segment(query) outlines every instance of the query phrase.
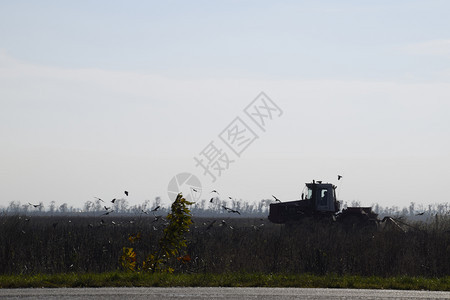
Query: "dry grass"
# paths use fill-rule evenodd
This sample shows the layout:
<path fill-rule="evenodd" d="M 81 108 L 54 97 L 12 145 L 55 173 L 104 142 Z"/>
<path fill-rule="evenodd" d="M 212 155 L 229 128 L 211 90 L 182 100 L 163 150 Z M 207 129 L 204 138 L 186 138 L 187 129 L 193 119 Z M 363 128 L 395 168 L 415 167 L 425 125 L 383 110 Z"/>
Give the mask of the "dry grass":
<path fill-rule="evenodd" d="M 225 219 L 225 224 L 219 219 L 211 227 L 212 219 L 195 219 L 188 236 L 188 252 L 192 260 L 188 263 L 173 265 L 177 273 L 193 274 L 311 274 L 323 276 L 331 274 L 369 277 L 373 276 L 390 278 L 400 276 L 442 278 L 450 274 L 450 250 L 449 219 L 443 217 L 430 224 L 415 224 L 418 229 L 411 229 L 405 233 L 394 229 L 382 231 L 346 230 L 336 224 L 309 223 L 290 227 L 271 224 L 265 219 Z M 0 274 L 48 274 L 73 273 L 80 274 L 114 272 L 120 270 L 118 259 L 124 246 L 132 246 L 138 254 L 138 260 L 155 249 L 164 225 L 164 220 L 155 221 L 153 217 L 53 217 L 35 217 L 1 216 L 0 221 Z M 143 237 L 131 244 L 128 236 L 139 233 Z"/>

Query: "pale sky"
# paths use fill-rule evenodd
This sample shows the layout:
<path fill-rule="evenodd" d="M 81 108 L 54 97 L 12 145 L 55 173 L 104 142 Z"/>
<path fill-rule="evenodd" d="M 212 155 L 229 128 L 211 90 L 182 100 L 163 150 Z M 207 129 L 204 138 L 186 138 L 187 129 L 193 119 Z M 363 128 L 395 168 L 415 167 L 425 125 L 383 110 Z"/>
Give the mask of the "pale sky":
<path fill-rule="evenodd" d="M 211 189 L 218 189 L 224 199 L 231 197 L 251 202 L 276 196 L 283 200 L 298 200 L 305 182 L 315 179 L 337 184 L 339 199 L 345 201 L 360 201 L 362 205 L 407 206 L 412 202 L 423 205 L 448 202 L 447 189 L 450 171 L 450 3 L 445 1 L 91 1 L 0 1 L 0 207 L 15 201 L 49 204 L 53 201 L 80 207 L 95 196 L 105 198 L 122 197 L 124 189 L 130 191 L 129 204 L 134 205 L 159 196 L 168 204 L 168 184 L 175 175 L 185 172 L 195 175 L 202 183 L 202 198 L 209 199 Z M 218 137 L 237 116 L 258 136 L 238 157 Z M 234 161 L 213 182 L 193 160 L 212 142 Z M 243 111 L 262 91 L 281 109 L 266 122 L 264 132 Z M 337 182 L 337 174 L 344 175 L 342 181 Z"/>

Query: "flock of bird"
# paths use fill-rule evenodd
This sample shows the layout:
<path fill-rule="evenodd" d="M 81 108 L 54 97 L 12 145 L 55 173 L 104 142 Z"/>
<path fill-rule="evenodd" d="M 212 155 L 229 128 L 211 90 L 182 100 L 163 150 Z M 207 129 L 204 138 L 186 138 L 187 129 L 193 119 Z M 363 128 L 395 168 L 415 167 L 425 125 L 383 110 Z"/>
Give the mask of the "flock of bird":
<path fill-rule="evenodd" d="M 99 216 L 107 216 L 114 213 L 114 209 L 110 206 L 106 206 L 106 201 L 99 197 L 93 197 L 98 201 L 104 203 L 103 207 L 106 211 Z M 141 213 L 148 215 L 151 211 L 154 216 L 153 224 L 161 220 L 161 216 L 156 216 L 154 213 L 162 207 L 159 205 L 149 211 L 141 210 Z M 235 209 L 230 208 L 224 205 L 220 205 L 223 209 L 230 213 L 241 215 L 241 212 Z M 213 204 L 215 200 L 220 201 L 220 195 L 217 190 L 213 190 L 209 193 L 218 195 L 215 197 L 211 197 L 209 202 Z M 211 229 L 218 220 L 214 220 L 208 224 L 202 223 L 206 226 L 206 230 Z M 223 226 L 231 228 L 229 229 L 234 229 L 230 224 L 229 226 L 225 220 L 221 220 L 220 224 L 217 226 Z M 36 204 L 28 203 L 31 207 L 38 208 L 44 206 L 41 204 Z M 103 219 L 100 220 L 100 225 L 105 225 L 108 223 Z M 118 198 L 115 198 L 107 202 L 114 204 Z M 258 229 L 265 224 L 261 224 L 259 227 L 253 225 L 254 229 Z M 91 223 L 87 226 L 92 229 L 95 226 Z M 129 196 L 129 191 L 124 191 L 125 196 Z M 54 223 L 52 228 L 56 228 L 59 223 Z M 192 191 L 199 192 L 199 190 L 191 187 Z M 117 225 L 117 222 L 111 221 L 111 225 Z M 276 201 L 281 201 L 274 196 Z M 231 197 L 227 198 L 231 200 L 235 200 Z M 131 219 L 130 224 L 135 223 Z M 154 226 L 152 226 L 154 230 L 158 229 Z"/>
<path fill-rule="evenodd" d="M 212 194 L 214 194 L 213 193 L 217 195 L 216 197 L 211 197 L 209 201 L 210 203 L 214 203 L 215 200 L 220 200 L 220 195 L 218 191 L 217 190 L 213 190 L 209 193 Z M 240 215 L 242 214 L 237 210 L 229 208 L 224 205 L 222 205 L 220 206 L 228 212 L 231 213 L 236 213 Z M 199 192 L 198 189 L 192 188 L 190 189 L 195 192 Z M 229 196 L 228 198 L 231 200 L 235 200 L 233 198 Z"/>
<path fill-rule="evenodd" d="M 114 212 L 114 210 L 110 208 L 113 208 L 111 207 L 107 207 L 105 204 L 104 206 L 105 212 L 101 215 L 108 215 Z M 151 210 L 149 211 L 152 212 L 156 212 L 160 207 L 160 205 L 157 206 Z M 102 199 L 98 197 L 93 197 L 96 199 L 101 202 L 105 203 L 106 202 Z M 114 204 L 117 199 L 118 198 L 115 198 L 110 201 L 110 202 Z M 147 214 L 150 212 L 142 210 L 141 209 L 141 213 L 146 214 Z M 127 196 L 129 196 L 129 192 L 128 191 L 124 191 L 124 194 Z"/>
<path fill-rule="evenodd" d="M 210 198 L 210 203 L 214 203 L 215 200 L 220 201 L 220 194 L 217 190 L 213 190 L 209 193 L 218 195 Z M 234 213 L 240 215 L 241 215 L 241 212 L 235 209 L 229 208 L 224 205 L 220 205 L 223 209 L 230 213 Z M 162 207 L 159 205 L 149 211 L 141 210 L 141 214 L 145 214 L 148 215 L 150 211 L 154 213 Z M 210 230 L 218 220 L 213 220 L 208 224 L 204 223 L 202 224 L 206 226 L 206 230 Z M 108 215 L 114 212 L 111 208 L 104 205 L 106 211 L 101 215 Z M 230 224 L 229 226 L 225 220 L 221 220 L 220 224 L 217 226 L 223 226 L 231 228 L 229 229 L 234 229 Z M 162 217 L 154 215 L 154 219 L 152 223 L 158 222 Z M 255 230 L 260 228 L 265 225 L 263 224 L 257 226 L 252 226 Z M 199 189 L 194 188 L 190 187 L 192 191 L 198 193 Z M 93 197 L 101 202 L 105 202 L 104 200 L 98 197 Z M 106 225 L 106 223 L 102 218 L 101 220 L 100 225 Z M 113 198 L 110 202 L 114 204 L 117 198 Z M 125 195 L 128 196 L 130 192 L 124 191 Z M 113 225 L 117 225 L 113 220 L 112 223 Z M 158 230 L 154 225 L 153 228 L 154 230 Z M 231 197 L 227 198 L 231 200 L 235 200 Z M 94 225 L 89 224 L 91 228 Z M 281 202 L 281 201 L 275 198 L 275 199 Z M 129 221 L 132 222 L 134 221 Z"/>
<path fill-rule="evenodd" d="M 105 212 L 100 215 L 105 216 L 109 215 L 115 211 L 112 208 L 112 207 L 104 205 Z M 225 210 L 230 213 L 235 213 L 241 215 L 241 214 L 238 210 L 227 207 L 224 205 L 220 206 Z M 216 194 L 218 196 L 210 198 L 210 203 L 212 203 L 216 200 L 219 200 L 220 193 L 216 190 L 212 190 L 210 193 Z M 150 211 L 154 213 L 160 209 L 160 205 L 159 205 L 149 211 L 141 210 L 141 213 L 148 215 Z M 208 224 L 204 223 L 205 227 L 207 224 L 206 230 L 211 229 L 216 222 L 216 220 L 214 220 Z M 151 222 L 154 223 L 160 220 L 161 216 L 154 215 L 155 219 Z M 102 198 L 98 197 L 94 197 L 98 202 L 107 203 Z M 41 204 L 35 204 L 29 203 L 29 205 L 36 208 L 42 206 Z M 225 220 L 222 220 L 219 226 L 228 226 L 228 225 Z M 108 223 L 101 218 L 100 225 L 105 225 Z M 118 198 L 113 198 L 115 199 L 109 200 L 113 205 Z M 129 191 L 124 191 L 125 196 L 129 196 Z M 199 190 L 194 188 L 190 188 L 195 192 L 199 192 Z M 114 221 L 110 221 L 112 225 L 118 225 Z M 94 225 L 90 223 L 88 227 L 93 228 Z M 55 229 L 57 223 L 52 225 Z M 154 225 L 153 228 L 154 230 L 158 230 Z M 273 196 L 276 200 L 282 202 L 274 196 Z M 234 199 L 231 197 L 227 197 L 231 200 Z M 134 223 L 134 221 L 130 221 L 130 223 Z M 234 227 L 230 226 L 231 230 Z M 256 229 L 258 227 L 252 226 Z M 263 226 L 264 224 L 259 225 Z"/>
<path fill-rule="evenodd" d="M 112 207 L 106 207 L 108 206 L 104 205 L 105 213 L 101 214 L 104 215 L 108 215 L 114 212 L 114 210 L 110 208 Z M 96 199 L 100 202 L 101 202 L 105 203 L 106 202 L 102 199 L 98 197 L 93 197 Z M 118 198 L 114 198 L 110 201 L 113 205 L 117 199 Z M 129 192 L 128 191 L 124 191 L 124 193 L 127 197 L 129 194 Z"/>

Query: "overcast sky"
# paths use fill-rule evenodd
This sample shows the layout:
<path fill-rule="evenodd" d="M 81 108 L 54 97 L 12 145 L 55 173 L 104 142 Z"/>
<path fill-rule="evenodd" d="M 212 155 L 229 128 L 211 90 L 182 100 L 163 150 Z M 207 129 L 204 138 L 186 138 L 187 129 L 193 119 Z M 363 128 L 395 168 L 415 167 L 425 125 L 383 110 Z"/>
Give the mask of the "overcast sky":
<path fill-rule="evenodd" d="M 128 202 L 133 205 L 159 196 L 169 204 L 168 184 L 175 175 L 188 172 L 200 180 L 203 199 L 209 199 L 211 189 L 219 190 L 223 199 L 230 197 L 252 202 L 276 196 L 283 200 L 298 200 L 305 182 L 315 179 L 337 184 L 339 198 L 347 202 L 360 201 L 362 205 L 407 206 L 412 202 L 425 205 L 448 202 L 448 184 L 450 176 L 450 3 L 446 1 L 94 1 L 0 1 L 0 207 L 15 201 L 49 204 L 53 201 L 80 207 L 95 196 L 110 199 L 124 196 L 123 191 L 129 190 Z M 215 182 L 193 158 L 207 162 L 206 154 L 212 155 L 212 145 L 219 151 L 208 169 L 215 177 Z M 266 107 L 257 96 L 265 92 Z M 261 115 L 245 114 L 256 107 Z M 191 193 L 186 183 L 179 191 Z M 225 167 L 220 174 L 215 166 Z M 265 120 L 264 126 L 258 126 L 258 121 Z M 344 178 L 337 182 L 338 173 Z"/>

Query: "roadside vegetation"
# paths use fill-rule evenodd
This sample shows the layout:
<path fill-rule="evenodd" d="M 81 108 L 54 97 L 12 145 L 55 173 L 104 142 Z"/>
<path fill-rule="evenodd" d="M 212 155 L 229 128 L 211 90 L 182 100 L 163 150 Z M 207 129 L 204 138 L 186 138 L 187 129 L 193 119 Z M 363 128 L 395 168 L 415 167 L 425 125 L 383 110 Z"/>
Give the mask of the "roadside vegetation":
<path fill-rule="evenodd" d="M 367 289 L 390 289 L 450 291 L 450 277 L 434 278 L 399 276 L 386 278 L 373 276 L 369 277 L 331 274 L 322 276 L 309 274 L 273 274 L 251 273 L 236 273 L 214 274 L 209 273 L 197 274 L 186 274 L 154 273 L 142 272 L 138 273 L 122 272 L 110 272 L 106 273 L 86 273 L 80 274 L 74 273 L 27 275 L 0 275 L 0 288 L 34 288 L 83 287 L 186 287 L 287 287 L 314 288 L 344 288 Z"/>

